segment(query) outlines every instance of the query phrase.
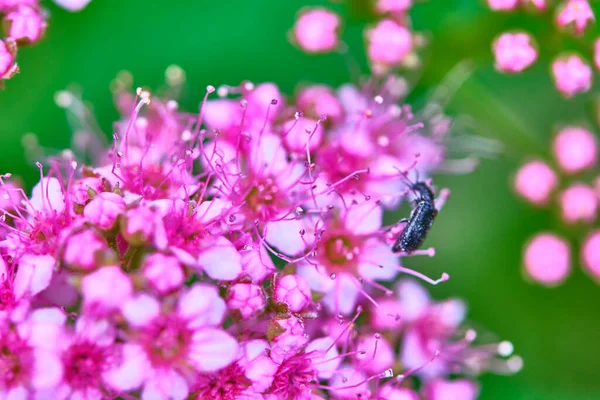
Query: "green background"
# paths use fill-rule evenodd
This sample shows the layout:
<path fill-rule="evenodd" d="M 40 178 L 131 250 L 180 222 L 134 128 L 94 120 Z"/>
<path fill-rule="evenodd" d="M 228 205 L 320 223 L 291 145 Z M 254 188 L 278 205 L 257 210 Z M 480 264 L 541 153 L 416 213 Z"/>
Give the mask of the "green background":
<path fill-rule="evenodd" d="M 573 40 L 565 42 L 552 33 L 547 19 L 518 15 L 491 14 L 481 0 L 434 0 L 416 5 L 412 14 L 415 28 L 432 40 L 424 55 L 426 67 L 411 98 L 418 103 L 428 89 L 435 87 L 458 61 L 472 59 L 477 70 L 448 105 L 451 112 L 472 115 L 478 134 L 503 140 L 506 150 L 497 160 L 486 160 L 473 175 L 439 177 L 435 184 L 452 188 L 452 198 L 441 214 L 429 239 L 439 255 L 432 259 L 411 259 L 406 262 L 434 276 L 446 270 L 453 279 L 431 290 L 436 297 L 463 296 L 470 304 L 470 318 L 513 343 L 526 362 L 523 371 L 514 377 L 483 376 L 482 399 L 600 399 L 600 320 L 598 316 L 600 288 L 579 269 L 575 254 L 576 268 L 564 286 L 548 289 L 524 281 L 520 265 L 522 245 L 536 231 L 562 229 L 551 210 L 535 210 L 517 199 L 509 189 L 510 178 L 517 165 L 531 153 L 547 157 L 549 139 L 557 123 L 589 122 L 586 97 L 567 102 L 554 91 L 547 72 L 550 56 L 565 46 L 578 46 Z M 7 83 L 7 90 L 0 92 L 0 170 L 22 176 L 29 185 L 35 180 L 36 170 L 26 162 L 21 140 L 23 133 L 34 132 L 45 147 L 62 148 L 70 145 L 70 130 L 63 112 L 53 104 L 54 93 L 74 82 L 82 87 L 84 99 L 92 104 L 102 128 L 108 133 L 117 116 L 108 84 L 122 68 L 132 72 L 137 85 L 158 86 L 163 80 L 166 66 L 177 63 L 188 73 L 181 102 L 183 108 L 195 110 L 207 84 L 236 84 L 243 80 L 274 81 L 290 94 L 298 82 L 309 81 L 338 85 L 350 80 L 346 60 L 338 54 L 316 57 L 304 55 L 288 43 L 286 36 L 299 6 L 325 3 L 265 0 L 177 0 L 172 2 L 95 0 L 82 13 L 70 14 L 48 3 L 52 15 L 46 39 L 35 47 L 20 50 L 19 59 L 22 73 Z M 542 49 L 541 61 L 527 73 L 514 77 L 495 74 L 489 49 L 491 40 L 499 31 L 524 26 L 537 33 Z M 347 21 L 344 38 L 350 45 L 352 56 L 364 64 L 361 32 L 368 18 L 355 11 Z M 577 247 L 577 231 L 568 232 Z M 330 5 L 347 14 L 347 8 L 334 4 Z"/>

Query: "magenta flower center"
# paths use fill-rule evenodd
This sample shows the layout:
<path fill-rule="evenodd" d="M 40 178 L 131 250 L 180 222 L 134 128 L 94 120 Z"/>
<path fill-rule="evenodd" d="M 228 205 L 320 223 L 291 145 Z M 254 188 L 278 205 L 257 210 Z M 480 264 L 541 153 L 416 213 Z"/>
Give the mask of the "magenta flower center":
<path fill-rule="evenodd" d="M 0 390 L 6 390 L 19 385 L 29 383 L 30 377 L 34 362 L 34 358 L 32 348 L 14 332 L 5 332 L 0 335 Z"/>
<path fill-rule="evenodd" d="M 103 349 L 93 343 L 85 342 L 71 344 L 68 350 L 64 352 L 62 357 L 65 368 L 65 374 L 64 378 L 73 388 L 82 389 L 89 387 L 98 387 L 100 384 L 101 374 L 106 367 L 107 363 L 107 354 Z"/>
<path fill-rule="evenodd" d="M 157 319 L 145 333 L 143 339 L 149 356 L 151 361 L 154 365 L 170 365 L 185 360 L 191 340 L 191 333 L 182 321 L 174 317 L 162 317 Z"/>
<path fill-rule="evenodd" d="M 246 389 L 251 386 L 251 382 L 244 374 L 244 372 L 237 363 L 234 363 L 222 370 L 216 375 L 208 378 L 207 383 L 203 385 L 202 389 L 196 393 L 198 398 L 209 399 L 235 400 Z"/>
<path fill-rule="evenodd" d="M 311 361 L 302 354 L 285 361 L 278 369 L 271 387 L 268 392 L 273 394 L 278 395 L 282 398 L 291 399 L 299 398 L 304 394 L 308 393 L 312 388 L 310 384 L 317 381 L 317 377 L 315 371 L 311 366 Z"/>
<path fill-rule="evenodd" d="M 334 270 L 338 269 L 343 266 L 344 271 L 352 267 L 357 254 L 357 248 L 354 242 L 356 240 L 348 235 L 335 235 L 324 239 L 324 256 L 328 265 Z"/>

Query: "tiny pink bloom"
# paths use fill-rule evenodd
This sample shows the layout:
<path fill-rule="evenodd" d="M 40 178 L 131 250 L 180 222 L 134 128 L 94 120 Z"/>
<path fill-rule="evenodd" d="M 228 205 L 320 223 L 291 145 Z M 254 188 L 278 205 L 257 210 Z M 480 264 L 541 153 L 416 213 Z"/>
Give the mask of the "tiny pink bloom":
<path fill-rule="evenodd" d="M 4 18 L 7 29 L 7 35 L 20 43 L 29 44 L 39 41 L 43 34 L 46 28 L 46 22 L 37 10 L 28 6 L 20 6 L 8 13 Z"/>
<path fill-rule="evenodd" d="M 563 281 L 568 275 L 571 268 L 569 244 L 563 239 L 555 235 L 548 233 L 540 233 L 535 236 L 526 246 L 523 260 L 526 273 L 536 281 L 546 285 L 556 285 Z"/>
<path fill-rule="evenodd" d="M 105 239 L 98 233 L 90 229 L 72 234 L 66 240 L 64 246 L 63 261 L 71 268 L 76 269 L 91 270 L 99 266 L 103 255 L 108 249 Z"/>
<path fill-rule="evenodd" d="M 568 26 L 572 26 L 576 34 L 582 34 L 586 27 L 595 20 L 594 14 L 587 0 L 566 0 L 560 7 L 556 20 L 559 27 L 564 28 Z"/>
<path fill-rule="evenodd" d="M 265 306 L 265 295 L 262 288 L 257 285 L 250 283 L 238 283 L 230 286 L 227 297 L 227 305 L 230 310 L 239 312 L 243 320 L 244 319 L 248 319 L 254 316 L 259 312 L 263 310 Z"/>
<path fill-rule="evenodd" d="M 479 390 L 477 384 L 469 380 L 464 379 L 460 379 L 452 381 L 448 380 L 437 379 L 427 383 L 424 390 L 427 400 L 476 400 L 478 396 Z"/>
<path fill-rule="evenodd" d="M 290 312 L 300 312 L 311 303 L 311 292 L 308 282 L 303 278 L 300 275 L 284 275 L 276 281 L 276 285 L 274 293 L 274 299 L 278 302 L 286 304 Z"/>
<path fill-rule="evenodd" d="M 412 0 L 377 0 L 375 4 L 375 10 L 380 13 L 384 14 L 385 13 L 400 14 L 406 12 L 412 5 Z"/>
<path fill-rule="evenodd" d="M 12 74 L 16 66 L 15 61 L 16 50 L 16 46 L 13 42 L 0 40 L 0 79 L 8 79 Z"/>
<path fill-rule="evenodd" d="M 154 253 L 145 259 L 142 266 L 144 276 L 155 290 L 161 294 L 165 294 L 171 291 L 178 289 L 183 285 L 185 277 L 179 261 L 176 257 L 164 255 L 159 253 Z"/>
<path fill-rule="evenodd" d="M 55 3 L 60 6 L 67 10 L 72 12 L 76 12 L 81 10 L 87 6 L 91 1 L 92 0 L 54 0 Z"/>
<path fill-rule="evenodd" d="M 333 50 L 338 46 L 339 40 L 340 19 L 338 15 L 333 12 L 323 8 L 315 8 L 303 12 L 298 18 L 293 29 L 294 39 L 301 49 L 310 53 L 325 53 Z"/>
<path fill-rule="evenodd" d="M 570 98 L 578 94 L 589 90 L 592 83 L 592 70 L 590 66 L 577 55 L 571 55 L 558 58 L 552 62 L 552 72 L 556 87 L 565 97 Z"/>
<path fill-rule="evenodd" d="M 101 399 L 103 392 L 108 386 L 104 376 L 117 366 L 121 353 L 118 347 L 114 345 L 116 330 L 107 320 L 97 320 L 84 317 L 80 317 L 76 322 L 74 331 L 69 330 L 58 342 L 61 349 L 61 359 L 64 372 L 62 381 L 54 390 L 54 398 L 61 399 L 80 399 L 84 400 Z"/>
<path fill-rule="evenodd" d="M 535 160 L 524 164 L 518 171 L 515 178 L 514 185 L 517 194 L 536 205 L 543 205 L 547 204 L 553 191 L 558 186 L 558 179 L 557 175 L 549 165 L 542 161 Z"/>
<path fill-rule="evenodd" d="M 490 8 L 491 9 L 495 11 L 507 11 L 512 10 L 516 8 L 519 2 L 519 0 L 487 0 L 487 2 Z"/>
<path fill-rule="evenodd" d="M 22 399 L 35 398 L 35 395 L 51 389 L 59 383 L 63 374 L 63 369 L 58 355 L 57 340 L 61 334 L 64 321 L 60 319 L 61 312 L 56 313 L 49 309 L 39 309 L 32 313 L 27 320 L 19 324 L 16 328 L 6 325 L 0 328 L 0 375 L 0 399 Z"/>
<path fill-rule="evenodd" d="M 124 199 L 118 194 L 107 192 L 103 192 L 94 197 L 86 206 L 84 210 L 84 216 L 87 221 L 101 229 L 107 230 L 112 228 L 115 224 L 119 216 L 125 211 L 126 205 Z"/>
<path fill-rule="evenodd" d="M 522 32 L 511 33 L 509 32 L 500 35 L 494 42 L 492 47 L 496 62 L 495 66 L 499 71 L 515 73 L 522 71 L 531 65 L 537 59 L 537 51 L 533 44 L 533 40 L 529 34 Z"/>
<path fill-rule="evenodd" d="M 85 276 L 82 280 L 81 285 L 82 285 L 83 305 L 84 309 L 94 314 L 103 315 L 119 309 L 125 301 L 129 299 L 133 291 L 133 286 L 129 277 L 118 266 L 107 266 Z"/>
<path fill-rule="evenodd" d="M 577 173 L 595 166 L 598 158 L 598 140 L 592 132 L 582 127 L 573 126 L 561 129 L 554 139 L 552 147 L 554 155 L 560 167 L 567 173 Z"/>
<path fill-rule="evenodd" d="M 562 214 L 562 218 L 565 222 L 570 223 L 583 222 L 590 223 L 596 220 L 598 209 L 598 200 L 595 191 L 590 187 L 584 184 L 579 183 L 575 183 L 563 191 L 560 195 L 560 203 Z"/>
<path fill-rule="evenodd" d="M 338 122 L 341 119 L 343 112 L 340 102 L 330 88 L 324 85 L 312 85 L 302 89 L 297 96 L 296 101 L 296 105 L 301 112 L 306 116 L 313 119 L 317 119 L 323 116 L 327 116 L 327 120 L 323 123 L 327 125 Z"/>
<path fill-rule="evenodd" d="M 581 257 L 584 266 L 589 273 L 596 279 L 600 279 L 600 230 L 594 230 L 585 240 L 581 252 Z"/>
<path fill-rule="evenodd" d="M 366 34 L 367 40 L 367 51 L 370 61 L 376 64 L 380 64 L 386 66 L 398 66 L 412 50 L 412 36 L 410 31 L 405 27 L 390 19 L 384 19 L 374 27 L 367 30 Z"/>
<path fill-rule="evenodd" d="M 543 10 L 545 10 L 548 4 L 547 5 L 547 0 L 525 0 L 525 2 L 530 4 L 536 9 L 540 11 Z"/>
<path fill-rule="evenodd" d="M 132 298 L 122 304 L 123 314 L 136 334 L 131 355 L 125 355 L 122 368 L 126 370 L 133 364 L 138 377 L 134 382 L 119 382 L 120 368 L 111 371 L 109 379 L 118 389 L 127 390 L 134 383 L 143 384 L 142 399 L 162 398 L 183 399 L 188 396 L 190 388 L 190 378 L 196 373 L 206 373 L 218 371 L 233 362 L 238 352 L 238 342 L 223 330 L 219 329 L 225 314 L 225 303 L 219 296 L 216 287 L 205 284 L 196 284 L 188 289 L 178 300 L 175 311 L 169 312 L 161 311 L 160 303 L 150 296 L 142 294 Z"/>

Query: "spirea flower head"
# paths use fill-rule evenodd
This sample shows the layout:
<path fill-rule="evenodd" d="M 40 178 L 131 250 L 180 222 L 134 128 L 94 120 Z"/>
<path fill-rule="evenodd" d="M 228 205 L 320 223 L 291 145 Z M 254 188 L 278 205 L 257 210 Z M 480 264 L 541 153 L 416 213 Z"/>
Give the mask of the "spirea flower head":
<path fill-rule="evenodd" d="M 397 104 L 403 95 L 401 81 L 390 77 L 382 90 L 372 83 L 359 87 L 347 85 L 337 90 L 322 85 L 301 87 L 294 97 L 286 97 L 273 83 L 209 87 L 197 114 L 180 111 L 177 103 L 138 88 L 133 95 L 119 85 L 114 98 L 123 114 L 117 123 L 112 143 L 98 152 L 79 147 L 77 151 L 95 156 L 86 164 L 78 162 L 73 152 L 64 152 L 37 165 L 40 175 L 29 196 L 7 174 L 0 176 L 0 198 L 4 215 L 0 223 L 0 322 L 9 352 L 0 354 L 10 366 L 18 366 L 20 372 L 0 381 L 0 391 L 68 399 L 79 396 L 171 399 L 200 398 L 299 399 L 324 398 L 417 396 L 417 392 L 398 386 L 406 379 L 447 379 L 449 375 L 500 370 L 497 351 L 471 349 L 472 335 L 461 342 L 462 304 L 458 299 L 434 304 L 422 287 L 412 291 L 382 284 L 404 273 L 434 285 L 449 279 L 446 273 L 436 280 L 410 268 L 410 256 L 434 255 L 434 248 L 417 249 L 408 253 L 392 253 L 391 246 L 405 225 L 383 226 L 383 213 L 412 198 L 411 181 L 418 178 L 434 188 L 436 209 L 440 209 L 449 192 L 434 187 L 429 177 L 449 161 L 445 145 L 451 125 L 441 112 L 413 113 L 409 107 Z M 63 108 L 85 106 L 72 94 L 65 91 L 56 97 Z M 44 335 L 23 335 L 44 322 Z"/>

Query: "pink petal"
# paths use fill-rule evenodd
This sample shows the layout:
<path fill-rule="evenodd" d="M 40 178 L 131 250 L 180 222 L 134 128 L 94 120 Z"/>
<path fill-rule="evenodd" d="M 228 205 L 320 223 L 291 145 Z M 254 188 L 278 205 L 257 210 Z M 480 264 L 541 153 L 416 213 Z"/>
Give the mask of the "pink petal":
<path fill-rule="evenodd" d="M 118 367 L 114 368 L 103 374 L 103 379 L 116 389 L 124 391 L 128 391 L 139 387 L 148 373 L 149 363 L 142 347 L 138 345 L 130 344 L 126 344 L 122 346 L 123 352 L 122 354 L 123 361 Z"/>
<path fill-rule="evenodd" d="M 299 254 L 305 250 L 306 246 L 299 232 L 304 228 L 303 222 L 299 220 L 281 220 L 283 221 L 269 222 L 266 226 L 266 241 L 283 253 L 292 256 Z"/>
<path fill-rule="evenodd" d="M 106 266 L 86 276 L 82 279 L 82 291 L 85 305 L 99 305 L 108 310 L 118 309 L 130 297 L 133 290 L 132 284 L 128 276 L 122 272 L 121 267 L 111 266 Z"/>
<path fill-rule="evenodd" d="M 32 190 L 32 194 L 30 198 L 30 203 L 34 208 L 35 211 L 47 213 L 51 212 L 53 210 L 59 213 L 63 211 L 65 206 L 62 190 L 59 180 L 53 177 L 49 178 L 45 177 L 37 184 L 36 184 Z"/>
<path fill-rule="evenodd" d="M 33 373 L 31 382 L 32 386 L 38 389 L 50 388 L 57 385 L 61 380 L 63 372 L 63 366 L 58 356 L 50 352 L 43 350 L 35 350 L 35 357 Z"/>
<path fill-rule="evenodd" d="M 405 320 L 413 321 L 420 317 L 426 311 L 430 304 L 430 300 L 428 292 L 418 283 L 414 280 L 410 279 L 403 279 L 397 284 L 395 292 L 396 292 L 401 308 L 401 315 Z"/>
<path fill-rule="evenodd" d="M 19 262 L 19 267 L 15 279 L 15 295 L 19 297 L 26 292 L 33 296 L 40 292 L 49 286 L 52 276 L 53 270 L 56 264 L 56 260 L 52 257 L 48 255 L 39 256 L 26 254 L 22 256 Z"/>
<path fill-rule="evenodd" d="M 377 239 L 373 238 L 367 240 L 363 246 L 361 256 L 359 267 L 359 274 L 364 277 L 372 279 L 383 280 L 391 280 L 397 276 L 398 272 L 394 267 L 398 267 L 400 264 L 400 257 L 399 257 L 391 251 L 391 247 Z"/>
<path fill-rule="evenodd" d="M 124 303 L 121 309 L 124 317 L 125 317 L 131 326 L 138 327 L 149 324 L 154 319 L 160 315 L 160 305 L 156 299 L 148 295 L 141 294 L 128 300 Z"/>
<path fill-rule="evenodd" d="M 306 346 L 305 353 L 308 354 L 315 352 L 311 356 L 311 360 L 318 372 L 318 377 L 322 379 L 330 379 L 338 368 L 342 360 L 337 349 L 337 347 L 333 345 L 334 341 L 331 337 L 322 337 L 324 338 L 315 339 Z"/>
<path fill-rule="evenodd" d="M 153 378 L 146 382 L 141 396 L 142 400 L 183 400 L 189 395 L 189 388 L 184 378 L 173 370 L 157 370 Z"/>
<path fill-rule="evenodd" d="M 209 247 L 202 251 L 198 261 L 202 268 L 212 279 L 221 280 L 232 280 L 239 276 L 242 270 L 241 256 L 231 242 L 223 237 L 218 237 Z"/>
<path fill-rule="evenodd" d="M 91 0 L 54 0 L 55 3 L 60 6 L 67 10 L 72 12 L 79 11 L 86 7 L 89 4 Z"/>
<path fill-rule="evenodd" d="M 337 274 L 336 280 L 335 278 L 333 289 L 328 292 L 323 299 L 324 305 L 331 311 L 347 315 L 355 311 L 356 302 L 359 294 L 359 290 L 357 284 L 352 280 L 356 279 L 350 275 L 345 273 Z"/>
<path fill-rule="evenodd" d="M 365 202 L 353 205 L 349 209 L 344 219 L 346 229 L 356 234 L 367 234 L 372 233 L 381 228 L 383 209 L 374 202 L 365 201 Z"/>
<path fill-rule="evenodd" d="M 194 284 L 185 294 L 180 297 L 177 307 L 177 312 L 180 317 L 190 321 L 189 325 L 195 328 L 206 325 L 219 325 L 222 321 L 225 313 L 226 307 L 224 300 L 220 297 L 216 287 L 206 284 Z"/>
<path fill-rule="evenodd" d="M 238 343 L 233 337 L 219 329 L 206 328 L 196 332 L 193 336 L 192 343 L 190 347 L 189 360 L 194 366 L 197 371 L 204 372 L 210 372 L 218 370 L 233 362 L 238 351 Z"/>

